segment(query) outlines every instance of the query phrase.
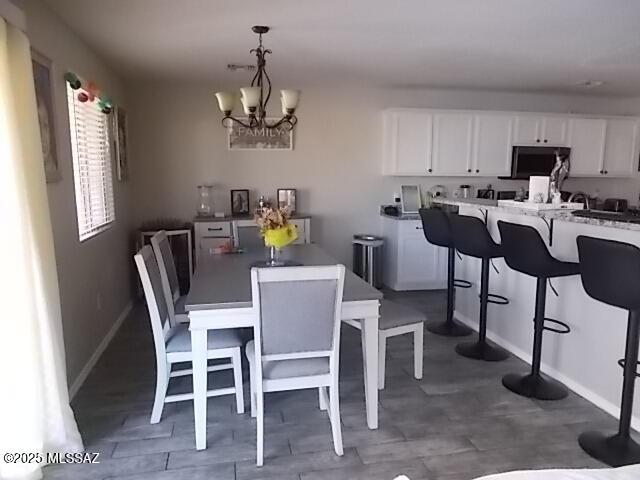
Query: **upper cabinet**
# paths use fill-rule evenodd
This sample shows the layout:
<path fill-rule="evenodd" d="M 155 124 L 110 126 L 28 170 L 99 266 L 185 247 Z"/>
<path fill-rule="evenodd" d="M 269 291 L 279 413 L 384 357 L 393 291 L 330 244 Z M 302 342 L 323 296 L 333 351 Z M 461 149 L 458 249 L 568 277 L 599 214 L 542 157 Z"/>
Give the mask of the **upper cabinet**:
<path fill-rule="evenodd" d="M 424 175 L 432 171 L 431 157 L 432 153 L 432 143 L 433 117 L 431 113 L 420 110 L 398 110 L 387 113 L 384 118 L 385 126 L 385 173 L 396 175 Z"/>
<path fill-rule="evenodd" d="M 468 170 L 469 174 L 481 176 L 508 176 L 511 170 L 512 140 L 514 121 L 514 116 L 506 114 L 498 114 L 487 113 L 474 115 L 474 132 L 472 164 Z"/>
<path fill-rule="evenodd" d="M 392 109 L 384 112 L 384 161 L 383 172 L 388 175 L 425 176 L 462 176 L 497 177 L 510 175 L 513 145 L 554 146 L 571 147 L 571 175 L 575 177 L 601 176 L 626 177 L 637 174 L 640 136 L 639 119 L 630 117 L 605 117 L 597 118 L 590 116 L 485 111 L 439 110 L 431 109 Z"/>
<path fill-rule="evenodd" d="M 602 119 L 584 118 L 572 118 L 570 121 L 569 132 L 569 145 L 571 149 L 570 162 L 571 160 L 570 173 L 571 176 L 598 176 L 602 174 L 603 170 L 603 162 L 605 146 L 605 139 L 607 127 L 607 121 Z"/>
<path fill-rule="evenodd" d="M 555 146 L 565 146 L 567 142 L 568 118 L 561 116 L 545 116 L 529 114 L 517 114 L 515 122 L 515 133 L 513 141 L 513 145 L 532 145 Z"/>
<path fill-rule="evenodd" d="M 431 174 L 443 176 L 457 175 L 463 172 L 470 172 L 471 166 L 473 116 L 465 113 L 438 113 L 434 115 L 432 164 Z"/>
<path fill-rule="evenodd" d="M 638 171 L 638 129 L 639 127 L 637 119 L 608 119 L 607 123 L 604 154 L 603 169 L 603 175 L 612 176 L 626 177 Z"/>

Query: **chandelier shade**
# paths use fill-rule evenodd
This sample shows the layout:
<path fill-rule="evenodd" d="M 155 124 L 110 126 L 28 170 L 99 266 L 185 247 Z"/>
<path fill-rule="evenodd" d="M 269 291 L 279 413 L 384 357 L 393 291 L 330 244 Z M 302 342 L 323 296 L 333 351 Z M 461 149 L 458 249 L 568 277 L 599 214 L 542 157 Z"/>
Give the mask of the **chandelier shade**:
<path fill-rule="evenodd" d="M 271 123 L 267 121 L 267 107 L 271 94 L 272 88 L 271 81 L 266 71 L 266 55 L 273 53 L 268 49 L 264 48 L 262 42 L 262 35 L 269 31 L 269 27 L 263 26 L 253 26 L 252 31 L 259 35 L 259 46 L 249 52 L 256 55 L 257 65 L 257 70 L 249 86 L 240 88 L 240 101 L 247 119 L 242 120 L 232 116 L 237 96 L 234 92 L 215 92 L 219 107 L 224 116 L 221 123 L 226 127 L 230 127 L 235 123 L 250 128 L 259 127 L 274 128 L 283 127 L 291 131 L 298 121 L 295 112 L 299 101 L 300 91 L 289 89 L 281 90 L 280 100 L 282 107 L 282 118 Z"/>

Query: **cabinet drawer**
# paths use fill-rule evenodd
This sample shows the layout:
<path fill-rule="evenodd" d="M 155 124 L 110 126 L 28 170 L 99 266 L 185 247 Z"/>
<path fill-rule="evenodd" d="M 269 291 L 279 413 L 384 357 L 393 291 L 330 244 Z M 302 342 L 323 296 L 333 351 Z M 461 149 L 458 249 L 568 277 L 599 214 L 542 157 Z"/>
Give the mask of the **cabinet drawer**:
<path fill-rule="evenodd" d="M 200 238 L 204 238 L 227 237 L 231 237 L 231 226 L 230 222 L 198 222 L 196 228 L 197 234 Z"/>

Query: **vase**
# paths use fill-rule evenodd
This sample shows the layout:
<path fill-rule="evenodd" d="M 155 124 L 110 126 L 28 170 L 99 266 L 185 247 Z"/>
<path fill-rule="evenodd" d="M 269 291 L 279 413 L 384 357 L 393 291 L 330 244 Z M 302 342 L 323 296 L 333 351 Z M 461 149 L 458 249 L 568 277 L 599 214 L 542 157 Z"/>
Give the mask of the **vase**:
<path fill-rule="evenodd" d="M 284 266 L 285 262 L 281 260 L 281 249 L 274 246 L 268 246 L 268 257 L 266 261 L 266 265 L 271 267 Z"/>

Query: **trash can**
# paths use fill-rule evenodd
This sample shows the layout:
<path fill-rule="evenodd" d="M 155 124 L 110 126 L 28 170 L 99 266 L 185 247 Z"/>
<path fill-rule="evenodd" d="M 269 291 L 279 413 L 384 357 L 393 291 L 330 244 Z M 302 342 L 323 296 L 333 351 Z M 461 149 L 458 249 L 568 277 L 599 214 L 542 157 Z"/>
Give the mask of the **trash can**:
<path fill-rule="evenodd" d="M 382 288 L 382 258 L 383 238 L 374 235 L 364 234 L 358 234 L 353 236 L 353 269 L 354 273 L 376 288 Z"/>

